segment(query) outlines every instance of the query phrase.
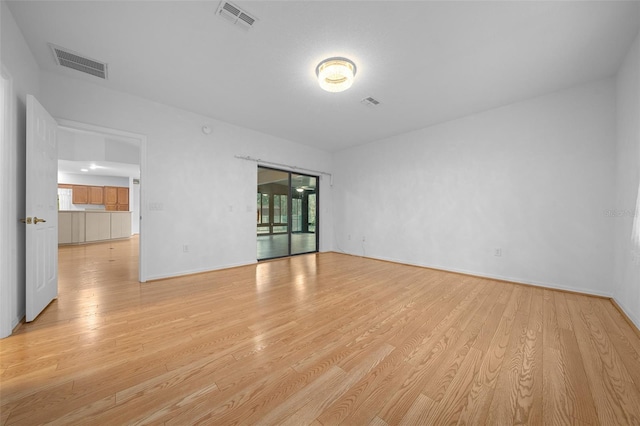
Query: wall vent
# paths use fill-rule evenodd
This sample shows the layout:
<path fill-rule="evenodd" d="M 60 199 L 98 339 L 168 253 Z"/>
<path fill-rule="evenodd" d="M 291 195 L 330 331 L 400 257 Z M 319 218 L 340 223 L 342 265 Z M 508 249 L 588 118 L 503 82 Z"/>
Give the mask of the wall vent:
<path fill-rule="evenodd" d="M 376 106 L 380 104 L 380 102 L 374 98 L 372 97 L 369 97 L 362 99 L 361 102 L 362 103 L 369 106 Z"/>
<path fill-rule="evenodd" d="M 95 76 L 107 80 L 107 64 L 87 57 L 64 48 L 51 44 L 49 44 L 53 52 L 56 63 L 61 66 L 69 68 Z"/>
<path fill-rule="evenodd" d="M 253 27 L 253 25 L 257 22 L 257 18 L 248 13 L 237 6 L 227 1 L 223 0 L 220 4 L 216 13 L 220 16 L 226 19 L 232 23 L 242 28 L 247 30 Z"/>

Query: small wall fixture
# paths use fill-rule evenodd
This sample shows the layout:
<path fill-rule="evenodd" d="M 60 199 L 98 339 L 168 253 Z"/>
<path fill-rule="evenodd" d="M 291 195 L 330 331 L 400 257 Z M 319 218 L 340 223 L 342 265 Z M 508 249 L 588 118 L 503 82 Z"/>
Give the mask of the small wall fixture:
<path fill-rule="evenodd" d="M 357 70 L 356 65 L 349 59 L 341 57 L 334 57 L 323 60 L 316 68 L 316 74 L 321 88 L 329 92 L 341 92 L 351 87 Z"/>

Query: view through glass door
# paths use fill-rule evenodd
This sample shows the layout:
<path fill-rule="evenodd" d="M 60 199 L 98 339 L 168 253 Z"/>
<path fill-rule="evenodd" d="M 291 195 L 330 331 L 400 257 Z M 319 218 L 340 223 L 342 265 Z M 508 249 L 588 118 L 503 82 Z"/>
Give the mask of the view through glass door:
<path fill-rule="evenodd" d="M 305 253 L 317 252 L 318 244 L 318 177 L 263 167 L 258 167 L 257 198 L 257 259 L 261 260 Z"/>

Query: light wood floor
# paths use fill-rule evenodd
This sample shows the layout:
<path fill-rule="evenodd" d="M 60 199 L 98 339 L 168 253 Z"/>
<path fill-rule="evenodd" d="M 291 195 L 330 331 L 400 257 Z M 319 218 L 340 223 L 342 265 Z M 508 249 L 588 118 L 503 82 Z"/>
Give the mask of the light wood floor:
<path fill-rule="evenodd" d="M 0 341 L 1 424 L 177 424 L 399 425 L 484 424 L 493 425 L 640 424 L 640 338 L 608 300 L 493 281 L 332 253 L 307 255 L 222 271 L 142 284 L 137 283 L 136 241 L 61 248 L 59 297 L 36 322 L 21 326 L 13 336 Z"/>

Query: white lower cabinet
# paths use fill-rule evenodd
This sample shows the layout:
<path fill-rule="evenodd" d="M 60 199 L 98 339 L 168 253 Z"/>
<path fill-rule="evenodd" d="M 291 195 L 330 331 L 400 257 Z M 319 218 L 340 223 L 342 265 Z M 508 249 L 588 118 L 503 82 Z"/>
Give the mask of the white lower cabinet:
<path fill-rule="evenodd" d="M 107 212 L 86 212 L 86 242 L 98 241 L 111 239 L 111 214 Z"/>
<path fill-rule="evenodd" d="M 110 238 L 114 239 L 117 238 L 126 238 L 130 237 L 131 233 L 131 217 L 129 212 L 123 213 L 119 212 L 117 213 L 111 213 L 111 234 Z"/>
<path fill-rule="evenodd" d="M 129 238 L 131 235 L 131 212 L 89 211 L 60 211 L 58 216 L 59 244 L 70 244 L 108 240 L 112 239 Z"/>
<path fill-rule="evenodd" d="M 59 240 L 59 244 L 68 244 L 85 242 L 85 216 L 84 212 L 59 212 L 58 218 Z"/>

